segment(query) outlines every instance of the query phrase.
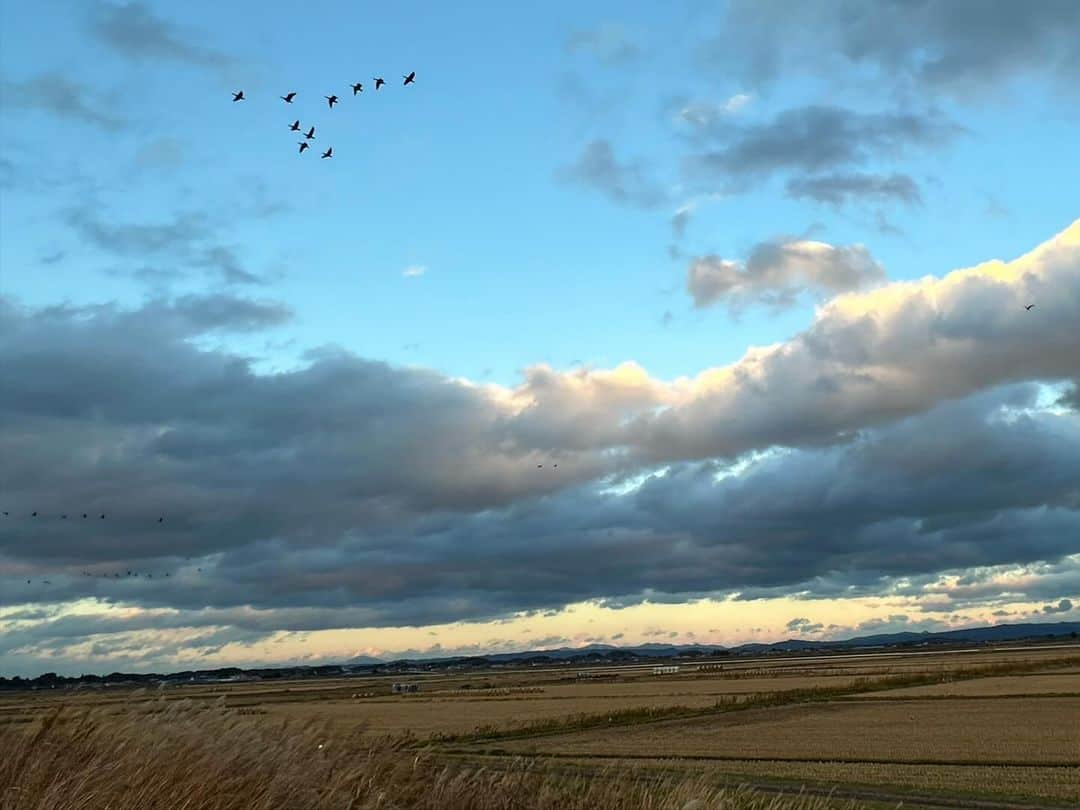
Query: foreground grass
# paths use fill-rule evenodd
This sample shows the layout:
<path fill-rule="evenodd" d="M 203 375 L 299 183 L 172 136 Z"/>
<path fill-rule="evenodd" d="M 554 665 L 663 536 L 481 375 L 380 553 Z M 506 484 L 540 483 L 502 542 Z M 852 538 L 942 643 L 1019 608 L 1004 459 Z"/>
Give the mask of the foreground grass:
<path fill-rule="evenodd" d="M 1071 657 L 1047 662 L 1009 662 L 980 666 L 857 679 L 845 685 L 802 688 L 722 697 L 710 706 L 644 706 L 621 710 L 577 714 L 566 717 L 550 718 L 509 726 L 482 725 L 467 733 L 455 734 L 439 733 L 431 735 L 430 741 L 440 743 L 471 743 L 554 735 L 594 729 L 703 717 L 719 713 L 833 700 L 837 698 L 898 689 L 1073 666 L 1080 662 L 1080 658 Z"/>
<path fill-rule="evenodd" d="M 624 768 L 605 769 L 603 777 L 545 774 L 523 759 L 508 769 L 489 770 L 481 766 L 439 764 L 410 748 L 404 740 L 328 737 L 325 729 L 309 724 L 272 724 L 243 717 L 223 707 L 154 701 L 117 714 L 58 709 L 32 729 L 9 727 L 0 731 L 0 810 L 129 810 L 361 810 L 409 808 L 424 810 L 707 810 L 824 810 L 837 804 L 818 797 L 762 795 L 747 789 L 718 789 L 701 777 L 676 776 L 643 782 Z"/>

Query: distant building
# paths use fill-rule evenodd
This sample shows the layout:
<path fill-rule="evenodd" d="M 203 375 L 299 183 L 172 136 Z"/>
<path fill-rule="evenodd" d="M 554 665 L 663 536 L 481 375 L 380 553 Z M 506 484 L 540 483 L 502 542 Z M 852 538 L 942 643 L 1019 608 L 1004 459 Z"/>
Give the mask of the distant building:
<path fill-rule="evenodd" d="M 418 692 L 419 688 L 419 683 L 392 683 L 392 691 L 394 694 Z"/>
<path fill-rule="evenodd" d="M 679 673 L 680 667 L 677 665 L 663 665 L 661 666 L 654 666 L 651 673 L 655 675 L 674 674 Z"/>

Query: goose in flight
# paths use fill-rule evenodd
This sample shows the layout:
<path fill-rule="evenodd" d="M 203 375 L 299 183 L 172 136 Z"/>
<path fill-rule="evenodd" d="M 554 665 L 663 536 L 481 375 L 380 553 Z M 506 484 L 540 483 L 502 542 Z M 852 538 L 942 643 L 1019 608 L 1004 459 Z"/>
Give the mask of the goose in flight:
<path fill-rule="evenodd" d="M 332 109 L 335 103 L 337 103 L 339 99 L 336 95 L 324 96 L 328 101 L 328 106 Z"/>
<path fill-rule="evenodd" d="M 1027 310 L 1030 311 L 1035 305 L 1033 304 L 1029 304 L 1024 307 L 1026 311 Z"/>
<path fill-rule="evenodd" d="M 301 141 L 303 142 L 299 142 L 299 153 L 302 154 L 310 145 L 305 141 Z"/>
<path fill-rule="evenodd" d="M 315 138 L 315 127 L 314 125 L 310 127 L 307 133 L 304 134 L 305 139 L 311 140 Z"/>
<path fill-rule="evenodd" d="M 328 147 L 327 151 L 322 154 L 321 157 L 322 159 L 331 158 L 332 156 L 332 147 Z"/>
<path fill-rule="evenodd" d="M 363 83 L 354 83 L 350 85 L 354 96 L 362 92 L 363 92 Z"/>
<path fill-rule="evenodd" d="M 375 89 L 378 90 L 385 84 L 385 80 L 380 77 L 374 78 L 375 84 Z"/>
<path fill-rule="evenodd" d="M 296 92 L 289 92 L 287 95 L 279 97 L 287 103 L 291 103 L 297 94 Z"/>
<path fill-rule="evenodd" d="M 414 83 L 416 74 L 413 70 L 410 74 L 403 76 L 404 80 L 403 85 L 406 86 L 412 83 Z"/>
<path fill-rule="evenodd" d="M 300 131 L 300 123 L 298 119 L 290 125 L 289 129 L 292 131 Z"/>
<path fill-rule="evenodd" d="M 233 93 L 233 102 L 236 102 L 245 100 L 244 93 L 242 90 Z"/>

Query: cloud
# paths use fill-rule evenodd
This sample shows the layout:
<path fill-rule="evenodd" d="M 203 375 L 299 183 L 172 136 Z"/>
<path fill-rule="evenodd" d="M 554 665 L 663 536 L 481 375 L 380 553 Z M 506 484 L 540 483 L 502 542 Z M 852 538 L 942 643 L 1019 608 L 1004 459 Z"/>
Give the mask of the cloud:
<path fill-rule="evenodd" d="M 740 1 L 730 4 L 720 30 L 703 51 L 706 61 L 754 86 L 763 86 L 785 74 L 808 72 L 848 81 L 860 70 L 880 88 L 883 81 L 906 92 L 944 92 L 965 103 L 1000 94 L 1002 84 L 1024 75 L 1054 77 L 1067 88 L 1080 72 L 1080 7 L 1069 0 L 1048 0 L 1029 7 L 1006 2 L 990 4 L 976 0 L 943 3 L 894 0 L 874 4 L 872 8 L 857 2 L 838 3 L 818 1 L 797 4 Z"/>
<path fill-rule="evenodd" d="M 592 29 L 575 31 L 566 39 L 566 50 L 570 53 L 588 53 L 599 62 L 611 66 L 626 66 L 638 61 L 643 56 L 643 51 L 633 40 L 629 31 L 619 24 L 606 23 Z"/>
<path fill-rule="evenodd" d="M 1043 606 L 1042 611 L 1045 614 L 1067 613 L 1072 611 L 1073 607 L 1072 601 L 1068 599 L 1062 599 L 1055 605 L 1050 605 L 1050 604 Z"/>
<path fill-rule="evenodd" d="M 870 160 L 900 156 L 913 147 L 930 147 L 944 144 L 962 130 L 936 113 L 862 113 L 835 106 L 813 105 L 781 111 L 769 122 L 747 125 L 727 124 L 711 135 L 717 146 L 691 155 L 687 161 L 687 172 L 700 180 L 719 179 L 737 187 L 748 178 L 764 176 L 783 170 L 790 170 L 813 173 L 844 166 L 861 164 Z"/>
<path fill-rule="evenodd" d="M 817 633 L 824 629 L 824 623 L 815 623 L 804 617 L 797 617 L 787 622 L 786 629 L 803 635 Z"/>
<path fill-rule="evenodd" d="M 226 55 L 216 50 L 191 42 L 180 28 L 158 16 L 142 2 L 115 3 L 99 2 L 92 7 L 89 19 L 90 31 L 102 42 L 119 54 L 134 61 L 173 61 L 202 67 L 221 68 L 232 62 Z"/>
<path fill-rule="evenodd" d="M 110 221 L 95 207 L 84 205 L 68 210 L 66 221 L 83 240 L 100 250 L 122 259 L 140 262 L 132 272 L 135 276 L 160 282 L 174 280 L 180 277 L 174 266 L 183 265 L 211 270 L 227 285 L 251 285 L 265 283 L 262 278 L 246 269 L 234 249 L 217 241 L 215 230 L 207 216 L 199 213 L 177 213 L 170 221 L 153 223 L 127 223 Z M 167 265 L 147 267 L 146 262 L 156 262 Z"/>
<path fill-rule="evenodd" d="M 605 140 L 595 140 L 587 145 L 580 156 L 572 163 L 556 170 L 556 178 L 562 182 L 574 184 L 593 189 L 619 204 L 644 208 L 653 208 L 663 203 L 667 196 L 662 187 L 651 178 L 644 164 L 639 161 L 620 162 L 614 154 L 611 144 Z"/>
<path fill-rule="evenodd" d="M 110 132 L 115 132 L 127 126 L 125 120 L 112 112 L 107 102 L 97 93 L 87 86 L 55 72 L 49 72 L 21 81 L 4 80 L 0 85 L 0 93 L 3 97 L 5 106 L 12 108 L 44 111 L 66 119 L 91 124 Z"/>
<path fill-rule="evenodd" d="M 902 174 L 878 175 L 862 173 L 846 173 L 792 178 L 786 183 L 787 196 L 794 198 L 807 198 L 837 206 L 853 201 L 872 200 L 883 202 L 895 201 L 913 205 L 921 204 L 922 199 L 919 187 L 911 177 Z"/>
<path fill-rule="evenodd" d="M 727 118 L 739 112 L 749 105 L 753 98 L 750 94 L 738 93 L 721 102 L 702 100 L 693 101 L 687 100 L 677 101 L 672 106 L 674 119 L 676 123 L 686 128 L 693 137 L 700 137 L 713 135 L 723 131 L 723 125 Z"/>
<path fill-rule="evenodd" d="M 745 263 L 709 256 L 696 258 L 688 265 L 687 288 L 696 306 L 701 309 L 724 301 L 734 312 L 754 302 L 781 308 L 793 305 L 800 294 L 810 291 L 833 295 L 874 285 L 885 280 L 884 270 L 862 245 L 835 247 L 818 241 L 779 239 L 761 243 L 754 247 Z"/>
<path fill-rule="evenodd" d="M 426 274 L 427 270 L 427 266 L 417 265 L 414 264 L 407 267 L 402 271 L 402 275 L 407 278 L 414 278 L 422 276 Z"/>
<path fill-rule="evenodd" d="M 592 598 L 610 605 L 689 599 L 709 594 L 893 594 L 919 579 L 996 566 L 1030 567 L 1022 582 L 1000 575 L 942 586 L 941 598 L 999 604 L 1002 590 L 1025 590 L 1038 603 L 1075 597 L 1080 567 L 1073 538 L 1080 536 L 1080 414 L 1040 406 L 1043 382 L 1080 377 L 1080 221 L 1026 256 L 835 298 L 798 336 L 692 378 L 661 382 L 631 362 L 610 370 L 564 372 L 533 366 L 516 386 L 482 385 L 420 369 L 394 367 L 330 347 L 311 352 L 294 368 L 259 374 L 252 360 L 204 337 L 234 331 L 256 332 L 288 323 L 288 308 L 231 295 L 151 300 L 142 305 L 28 308 L 0 298 L 0 367 L 5 368 L 5 396 L 0 399 L 0 454 L 5 464 L 5 520 L 0 522 L 0 604 L 22 608 L 85 598 L 136 610 L 177 611 L 175 645 L 201 649 L 286 628 L 409 626 L 551 609 Z M 21 639 L 19 650 L 44 648 L 89 628 L 62 625 Z M 104 647 L 116 660 L 134 654 L 145 634 L 132 623 Z M 80 576 L 135 566 L 174 577 L 120 581 Z M 47 516 L 77 510 L 108 512 L 110 521 L 29 520 L 32 508 Z M 185 628 L 205 629 L 205 647 L 184 640 Z M 1026 312 L 1020 302 L 1039 292 L 1040 309 Z"/>

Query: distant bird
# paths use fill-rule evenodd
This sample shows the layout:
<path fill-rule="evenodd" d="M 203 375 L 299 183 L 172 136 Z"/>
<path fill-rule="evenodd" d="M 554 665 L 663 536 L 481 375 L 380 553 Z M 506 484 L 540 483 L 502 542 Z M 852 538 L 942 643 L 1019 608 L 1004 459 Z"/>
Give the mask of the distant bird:
<path fill-rule="evenodd" d="M 332 109 L 333 105 L 338 102 L 338 98 L 336 95 L 324 96 L 328 101 L 328 106 Z"/>
<path fill-rule="evenodd" d="M 557 468 L 558 467 L 557 463 L 552 466 L 555 468 Z"/>
<path fill-rule="evenodd" d="M 5 517 L 9 515 L 8 511 L 4 511 L 3 514 Z"/>
<path fill-rule="evenodd" d="M 304 137 L 309 140 L 315 138 L 315 127 L 314 125 L 309 128 L 308 132 L 304 133 Z"/>
<path fill-rule="evenodd" d="M 245 100 L 244 93 L 242 90 L 233 93 L 233 102 L 237 102 L 240 101 Z"/>
<path fill-rule="evenodd" d="M 279 97 L 287 103 L 291 103 L 297 94 L 294 92 L 289 92 L 287 95 Z"/>
<path fill-rule="evenodd" d="M 67 519 L 68 516 L 65 513 L 63 516 L 62 514 L 62 519 Z"/>
<path fill-rule="evenodd" d="M 542 464 L 538 464 L 537 467 L 538 468 L 542 468 L 543 466 Z"/>
<path fill-rule="evenodd" d="M 35 511 L 33 511 L 31 517 L 32 517 L 36 518 L 38 515 L 39 514 Z"/>
<path fill-rule="evenodd" d="M 303 142 L 299 142 L 299 153 L 301 153 L 302 154 L 305 150 L 309 148 L 309 144 L 305 141 Z"/>
<path fill-rule="evenodd" d="M 300 123 L 297 118 L 289 127 L 291 131 L 300 131 Z"/>
<path fill-rule="evenodd" d="M 385 80 L 381 78 L 375 78 L 375 89 L 378 90 L 385 84 Z"/>
<path fill-rule="evenodd" d="M 322 159 L 331 158 L 332 156 L 332 147 L 329 147 L 326 152 L 324 152 L 321 156 Z"/>
<path fill-rule="evenodd" d="M 162 515 L 161 517 L 159 517 L 157 522 L 160 524 L 161 522 L 162 524 L 164 519 Z"/>
<path fill-rule="evenodd" d="M 1029 304 L 1024 307 L 1025 309 L 1030 311 L 1035 305 L 1033 304 Z"/>
<path fill-rule="evenodd" d="M 88 515 L 85 513 L 83 513 L 82 516 L 83 519 L 87 519 Z"/>
<path fill-rule="evenodd" d="M 98 519 L 105 519 L 106 516 L 103 512 Z"/>
<path fill-rule="evenodd" d="M 403 76 L 404 80 L 403 85 L 406 86 L 412 83 L 414 83 L 415 79 L 415 71 L 412 71 L 410 74 Z"/>
<path fill-rule="evenodd" d="M 362 92 L 363 92 L 363 83 L 354 83 L 350 85 L 354 96 Z"/>

